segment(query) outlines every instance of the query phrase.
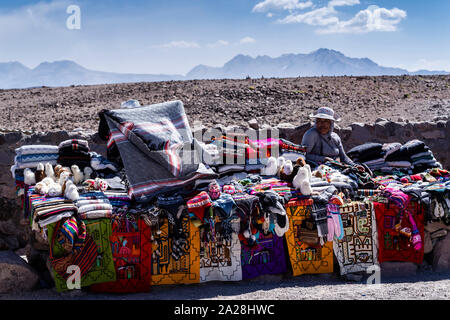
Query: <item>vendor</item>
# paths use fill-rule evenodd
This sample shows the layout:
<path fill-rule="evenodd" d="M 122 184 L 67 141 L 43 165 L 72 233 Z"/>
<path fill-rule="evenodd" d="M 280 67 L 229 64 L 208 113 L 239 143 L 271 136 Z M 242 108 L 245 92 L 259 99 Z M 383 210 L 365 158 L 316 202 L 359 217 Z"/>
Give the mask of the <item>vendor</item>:
<path fill-rule="evenodd" d="M 302 141 L 302 145 L 306 146 L 307 150 L 306 155 L 306 161 L 314 165 L 318 165 L 331 160 L 335 160 L 339 157 L 341 162 L 354 166 L 355 164 L 345 153 L 340 137 L 335 133 L 333 132 L 334 128 L 334 122 L 341 120 L 330 107 L 321 107 L 312 115 L 309 116 L 315 120 L 315 125 L 304 134 Z"/>

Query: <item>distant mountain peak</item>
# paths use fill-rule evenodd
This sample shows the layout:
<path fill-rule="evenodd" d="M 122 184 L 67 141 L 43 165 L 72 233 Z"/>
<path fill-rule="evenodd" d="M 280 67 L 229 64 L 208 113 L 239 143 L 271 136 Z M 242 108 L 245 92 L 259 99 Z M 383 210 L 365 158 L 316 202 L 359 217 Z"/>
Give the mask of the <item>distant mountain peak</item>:
<path fill-rule="evenodd" d="M 248 76 L 256 78 L 261 76 L 268 77 L 281 77 L 318 76 L 370 76 L 393 75 L 399 75 L 410 74 L 407 70 L 396 68 L 383 67 L 368 58 L 353 58 L 345 56 L 342 52 L 336 50 L 324 48 L 320 48 L 307 54 L 297 54 L 287 53 L 275 58 L 270 57 L 266 55 L 259 55 L 255 58 L 242 54 L 238 54 L 224 64 L 222 68 L 213 68 L 209 69 L 205 66 L 200 70 L 196 67 L 191 70 L 186 76 L 187 79 L 203 79 L 234 78 L 239 79 Z M 421 72 L 429 74 L 427 70 Z"/>
<path fill-rule="evenodd" d="M 320 48 L 312 52 L 311 53 L 311 54 L 316 55 L 334 55 L 341 56 L 345 57 L 346 56 L 342 53 L 338 51 L 331 49 L 324 48 Z"/>
<path fill-rule="evenodd" d="M 44 70 L 48 70 L 50 69 L 52 70 L 61 69 L 59 70 L 66 69 L 74 70 L 72 69 L 83 70 L 88 70 L 71 60 L 59 60 L 61 61 L 47 62 L 43 62 L 38 65 L 34 70 L 34 71 Z"/>
<path fill-rule="evenodd" d="M 259 55 L 254 58 L 248 55 L 240 54 L 236 55 L 221 67 L 213 67 L 202 64 L 198 65 L 185 75 L 149 74 L 126 74 L 89 70 L 71 60 L 64 60 L 49 62 L 43 62 L 33 69 L 27 67 L 16 61 L 4 63 L 0 63 L 0 88 L 4 89 L 46 86 L 57 87 L 75 85 L 90 85 L 119 83 L 206 79 L 242 79 L 248 76 L 252 78 L 259 78 L 263 76 L 267 78 L 311 77 L 318 76 L 358 76 L 403 75 L 407 74 L 416 75 L 450 74 L 450 72 L 421 70 L 414 72 L 409 72 L 403 69 L 384 67 L 367 58 L 351 58 L 338 51 L 324 48 L 320 48 L 307 54 L 299 53 L 286 53 L 274 58 L 267 55 Z"/>

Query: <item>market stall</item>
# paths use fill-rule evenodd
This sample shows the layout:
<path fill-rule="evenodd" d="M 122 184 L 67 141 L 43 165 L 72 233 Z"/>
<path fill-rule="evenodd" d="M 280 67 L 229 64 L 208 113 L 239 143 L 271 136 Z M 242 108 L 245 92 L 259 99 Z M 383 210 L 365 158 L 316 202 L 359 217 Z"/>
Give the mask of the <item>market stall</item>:
<path fill-rule="evenodd" d="M 17 195 L 22 198 L 25 218 L 29 219 L 30 228 L 50 245 L 49 265 L 58 291 L 67 291 L 68 267 L 74 265 L 81 269 L 81 287 L 97 292 L 145 292 L 158 285 L 197 283 L 211 281 L 240 281 L 264 275 L 291 273 L 294 277 L 304 274 L 333 273 L 335 264 L 339 266 L 341 275 L 364 272 L 370 267 L 386 261 L 406 261 L 421 264 L 431 240 L 425 229 L 431 223 L 450 224 L 450 174 L 437 162 L 429 148 L 421 140 L 390 144 L 368 143 L 354 148 L 347 153 L 353 160 L 364 165 L 364 169 L 334 161 L 311 168 L 305 161 L 305 148 L 283 139 L 250 137 L 245 135 L 227 134 L 199 142 L 193 137 L 182 102 L 177 101 L 128 109 L 106 110 L 100 113 L 99 135 L 107 144 L 107 158 L 91 151 L 88 141 L 80 139 L 62 141 L 58 146 L 30 145 L 16 149 L 16 159 L 11 171 L 16 183 Z"/>

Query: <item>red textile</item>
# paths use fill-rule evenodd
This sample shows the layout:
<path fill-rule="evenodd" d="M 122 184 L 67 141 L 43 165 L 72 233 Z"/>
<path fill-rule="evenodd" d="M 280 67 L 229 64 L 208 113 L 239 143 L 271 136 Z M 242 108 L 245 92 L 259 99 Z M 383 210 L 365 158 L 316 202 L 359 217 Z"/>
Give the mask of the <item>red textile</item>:
<path fill-rule="evenodd" d="M 151 257 L 152 253 L 151 232 L 150 227 L 141 219 L 139 218 L 136 231 L 136 225 L 131 226 L 124 220 L 117 221 L 112 220 L 112 233 L 110 241 L 112 247 L 112 251 L 117 278 L 115 282 L 98 283 L 91 286 L 90 290 L 94 292 L 123 293 L 131 293 L 146 292 L 150 291 L 151 281 Z"/>
<path fill-rule="evenodd" d="M 384 203 L 374 202 L 374 206 L 376 217 L 378 231 L 379 251 L 379 262 L 393 261 L 410 262 L 421 264 L 423 260 L 424 252 L 423 245 L 420 250 L 415 250 L 409 237 L 402 234 L 395 229 L 396 220 L 399 210 L 395 204 L 391 203 L 386 204 Z M 422 239 L 424 239 L 424 210 L 423 206 L 412 200 L 407 207 L 407 211 L 412 214 Z M 401 230 L 405 228 L 413 229 L 409 220 L 405 217 L 402 221 Z"/>

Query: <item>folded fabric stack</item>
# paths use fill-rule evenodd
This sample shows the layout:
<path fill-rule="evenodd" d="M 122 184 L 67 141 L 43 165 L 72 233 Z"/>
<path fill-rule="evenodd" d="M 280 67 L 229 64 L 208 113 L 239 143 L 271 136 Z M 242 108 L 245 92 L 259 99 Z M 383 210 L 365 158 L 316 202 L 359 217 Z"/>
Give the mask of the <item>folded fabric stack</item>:
<path fill-rule="evenodd" d="M 396 167 L 408 167 L 412 168 L 414 173 L 420 172 L 425 170 L 429 168 L 439 167 L 440 169 L 441 165 L 436 161 L 430 149 L 426 146 L 424 142 L 416 139 L 409 141 L 403 145 L 397 150 L 393 152 L 386 157 L 387 163 L 389 166 Z"/>
<path fill-rule="evenodd" d="M 128 194 L 127 192 L 106 191 L 105 190 L 104 194 L 107 198 L 112 206 L 115 207 L 121 207 L 125 206 L 130 207 L 131 203 L 131 198 Z"/>
<path fill-rule="evenodd" d="M 442 168 L 441 164 L 436 160 L 431 150 L 427 147 L 426 146 L 426 150 L 422 152 L 418 153 L 415 154 L 411 156 L 411 162 L 413 166 L 413 170 L 416 172 L 421 172 L 426 170 L 427 169 L 438 168 Z"/>
<path fill-rule="evenodd" d="M 361 163 L 365 163 L 371 161 L 383 159 L 384 154 L 383 153 L 383 144 L 379 143 L 367 143 L 360 145 L 353 148 L 347 152 L 347 155 L 355 162 Z"/>
<path fill-rule="evenodd" d="M 61 142 L 58 147 L 58 155 L 59 153 L 58 162 L 61 166 L 71 167 L 72 165 L 76 165 L 82 170 L 86 167 L 91 165 L 91 156 L 89 152 L 89 148 L 88 141 L 79 139 L 72 139 Z"/>
<path fill-rule="evenodd" d="M 15 164 L 11 168 L 12 173 L 17 169 L 23 169 L 28 168 L 35 169 L 40 163 L 44 164 L 49 163 L 53 165 L 57 165 L 58 155 L 58 147 L 50 145 L 27 145 L 16 149 Z"/>
<path fill-rule="evenodd" d="M 349 157 L 356 162 L 362 163 L 366 165 L 373 171 L 377 170 L 384 174 L 393 174 L 408 175 L 424 171 L 430 168 L 441 168 L 441 166 L 434 157 L 432 151 L 421 141 L 416 139 L 407 142 L 403 145 L 397 142 L 381 144 L 377 143 L 367 143 L 356 147 L 347 152 Z"/>
<path fill-rule="evenodd" d="M 106 195 L 102 192 L 92 192 L 80 195 L 80 198 L 75 203 L 78 209 L 78 218 L 83 219 L 93 219 L 108 218 L 112 218 L 113 208 L 111 204 Z"/>
<path fill-rule="evenodd" d="M 70 200 L 66 199 L 63 197 L 35 197 L 31 199 L 31 213 L 32 221 L 31 225 L 33 231 L 38 231 L 45 226 L 59 221 L 63 219 L 71 217 L 77 213 L 77 206 Z M 33 192 L 32 187 L 29 191 Z"/>

